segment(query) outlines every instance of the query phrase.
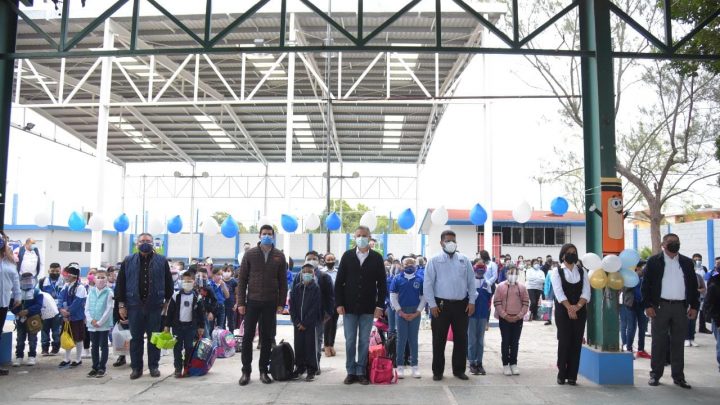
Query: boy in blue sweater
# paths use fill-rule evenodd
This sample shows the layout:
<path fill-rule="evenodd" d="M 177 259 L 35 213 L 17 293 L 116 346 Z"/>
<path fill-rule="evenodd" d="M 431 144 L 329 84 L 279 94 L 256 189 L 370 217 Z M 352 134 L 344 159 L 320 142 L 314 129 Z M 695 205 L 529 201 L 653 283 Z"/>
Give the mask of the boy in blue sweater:
<path fill-rule="evenodd" d="M 316 340 L 316 326 L 322 319 L 322 303 L 319 285 L 314 280 L 314 268 L 313 264 L 305 263 L 302 268 L 300 275 L 302 277 L 301 282 L 295 285 L 290 294 L 290 314 L 294 329 L 294 343 L 296 368 L 291 377 L 293 380 L 298 378 L 307 371 L 306 381 L 313 381 L 318 369 Z"/>
<path fill-rule="evenodd" d="M 485 375 L 486 373 L 482 363 L 483 359 L 484 345 L 484 336 L 489 320 L 492 295 L 492 286 L 488 284 L 485 279 L 486 265 L 483 260 L 477 259 L 474 265 L 475 277 L 475 284 L 478 296 L 475 302 L 475 311 L 468 321 L 468 359 L 470 372 L 474 375 Z"/>
<path fill-rule="evenodd" d="M 36 317 L 31 320 L 37 321 L 37 317 L 41 312 L 43 301 L 43 296 L 35 287 L 35 278 L 32 272 L 24 272 L 20 278 L 20 288 L 22 292 L 22 300 L 20 306 L 15 306 L 12 310 L 16 317 L 15 323 L 17 332 L 16 349 L 16 357 L 13 363 L 14 368 L 19 366 L 23 363 L 25 345 L 26 339 L 29 345 L 28 359 L 25 364 L 29 366 L 34 366 L 36 362 L 36 358 L 37 338 L 38 330 L 30 332 L 29 318 Z M 39 325 L 41 329 L 42 320 Z"/>
<path fill-rule="evenodd" d="M 212 280 L 210 280 L 209 285 L 215 295 L 217 301 L 216 316 L 216 321 L 214 325 L 216 327 L 224 328 L 226 314 L 225 309 L 225 300 L 231 296 L 223 278 L 222 268 L 217 268 L 212 271 Z M 212 335 L 212 329 L 208 332 Z"/>
<path fill-rule="evenodd" d="M 85 304 L 87 297 L 87 290 L 80 282 L 80 269 L 77 264 L 71 263 L 65 269 L 65 285 L 59 296 L 59 310 L 65 322 L 69 322 L 70 329 L 74 341 L 76 345 L 75 361 L 70 362 L 72 349 L 65 351 L 65 359 L 57 366 L 62 369 L 79 367 L 82 363 L 81 359 L 83 348 L 83 342 L 85 338 Z"/>
<path fill-rule="evenodd" d="M 413 378 L 421 378 L 418 366 L 418 338 L 421 314 L 426 302 L 423 293 L 423 278 L 416 276 L 416 260 L 411 257 L 402 257 L 403 272 L 393 277 L 390 288 L 390 301 L 396 315 L 397 341 L 396 352 L 398 378 L 405 378 L 405 371 L 402 359 L 404 358 L 406 347 L 409 343 L 410 355 L 411 374 Z"/>

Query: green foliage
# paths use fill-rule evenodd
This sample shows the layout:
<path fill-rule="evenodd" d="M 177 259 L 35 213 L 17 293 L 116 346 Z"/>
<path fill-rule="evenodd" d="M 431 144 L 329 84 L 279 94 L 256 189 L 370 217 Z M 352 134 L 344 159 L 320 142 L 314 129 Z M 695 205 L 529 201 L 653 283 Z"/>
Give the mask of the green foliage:
<path fill-rule="evenodd" d="M 674 23 L 679 23 L 690 29 L 699 25 L 717 10 L 720 5 L 717 1 L 705 0 L 673 0 L 671 10 Z M 700 31 L 679 50 L 683 53 L 707 55 L 720 55 L 720 16 L 716 18 Z M 701 67 L 714 74 L 720 73 L 720 60 L 708 61 L 684 61 L 676 62 L 676 66 L 680 72 L 687 75 L 696 74 Z M 663 8 L 663 1 L 658 1 L 658 7 Z M 682 39 L 677 36 L 676 41 Z"/>
<path fill-rule="evenodd" d="M 230 214 L 226 212 L 222 211 L 218 211 L 211 215 L 218 223 L 218 224 L 222 224 L 227 218 Z M 236 221 L 239 229 L 239 233 L 253 233 L 253 231 L 252 230 L 248 230 L 241 222 Z"/>
<path fill-rule="evenodd" d="M 363 214 L 372 210 L 360 202 L 355 208 L 350 205 L 344 200 L 331 200 L 331 212 L 335 211 L 339 216 L 342 212 L 342 225 L 340 231 L 344 233 L 353 233 L 358 226 L 361 218 Z M 388 216 L 376 215 L 377 219 L 377 226 L 373 233 L 383 233 L 406 234 L 407 232 L 399 227 L 395 219 L 392 222 L 392 226 L 390 226 L 390 220 Z M 323 233 L 327 231 L 325 220 L 328 214 L 326 209 L 320 214 L 321 222 L 321 226 L 317 232 Z"/>
<path fill-rule="evenodd" d="M 639 252 L 640 256 L 642 260 L 647 260 L 651 255 L 652 257 L 652 250 L 650 247 L 646 246 L 644 246 Z"/>

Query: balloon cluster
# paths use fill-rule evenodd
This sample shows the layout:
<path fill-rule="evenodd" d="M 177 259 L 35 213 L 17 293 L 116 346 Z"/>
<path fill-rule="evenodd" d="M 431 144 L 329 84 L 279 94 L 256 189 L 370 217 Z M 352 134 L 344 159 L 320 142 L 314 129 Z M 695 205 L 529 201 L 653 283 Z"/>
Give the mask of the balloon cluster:
<path fill-rule="evenodd" d="M 638 252 L 633 249 L 625 249 L 618 255 L 608 255 L 601 259 L 596 253 L 587 253 L 581 259 L 583 266 L 590 271 L 589 275 L 591 287 L 597 289 L 602 289 L 608 287 L 614 290 L 619 290 L 623 288 L 632 288 L 638 285 L 639 281 L 639 277 L 635 271 L 637 264 L 640 260 L 640 256 Z"/>

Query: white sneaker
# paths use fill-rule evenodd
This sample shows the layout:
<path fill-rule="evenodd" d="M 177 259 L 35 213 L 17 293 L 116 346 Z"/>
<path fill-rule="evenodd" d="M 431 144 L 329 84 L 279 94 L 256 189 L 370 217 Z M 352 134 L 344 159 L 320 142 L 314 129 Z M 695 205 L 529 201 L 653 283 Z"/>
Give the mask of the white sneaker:
<path fill-rule="evenodd" d="M 512 371 L 510 365 L 507 365 L 503 366 L 503 374 L 506 376 L 510 376 L 512 375 Z"/>
<path fill-rule="evenodd" d="M 403 366 L 398 366 L 397 369 L 398 378 L 401 379 L 403 379 L 405 377 L 404 368 Z"/>
<path fill-rule="evenodd" d="M 25 365 L 30 366 L 34 366 L 36 363 L 36 358 L 34 357 L 28 357 L 27 361 L 26 361 Z"/>
<path fill-rule="evenodd" d="M 685 340 L 684 345 L 684 347 L 689 347 L 691 346 L 690 341 L 691 340 Z"/>
<path fill-rule="evenodd" d="M 421 378 L 421 373 L 420 375 L 419 367 L 417 366 L 413 366 L 412 369 L 412 377 L 415 378 Z"/>
<path fill-rule="evenodd" d="M 23 360 L 22 358 L 17 357 L 13 360 L 12 365 L 14 367 L 18 367 L 22 364 Z"/>
<path fill-rule="evenodd" d="M 512 375 L 520 375 L 519 370 L 517 365 L 510 365 L 510 367 Z"/>
<path fill-rule="evenodd" d="M 694 347 L 698 347 L 701 346 L 694 341 L 694 340 L 690 340 L 690 346 Z"/>

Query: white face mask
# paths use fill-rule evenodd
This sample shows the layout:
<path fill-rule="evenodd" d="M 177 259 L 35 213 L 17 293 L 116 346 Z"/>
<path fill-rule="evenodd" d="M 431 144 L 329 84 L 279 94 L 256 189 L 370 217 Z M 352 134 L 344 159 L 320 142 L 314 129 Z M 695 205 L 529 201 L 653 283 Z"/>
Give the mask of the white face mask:
<path fill-rule="evenodd" d="M 515 284 L 517 280 L 518 276 L 516 274 L 512 274 L 507 276 L 508 282 L 511 284 Z"/>
<path fill-rule="evenodd" d="M 369 245 L 369 238 L 365 237 L 356 237 L 356 239 L 355 239 L 357 247 L 361 249 L 367 248 Z"/>
<path fill-rule="evenodd" d="M 448 254 L 452 254 L 456 252 L 457 246 L 456 242 L 452 241 L 450 241 L 445 243 L 444 249 Z"/>
<path fill-rule="evenodd" d="M 182 287 L 185 292 L 189 292 L 193 290 L 194 286 L 194 282 L 183 282 L 182 285 Z"/>
<path fill-rule="evenodd" d="M 313 266 L 313 268 L 317 268 L 319 264 L 319 261 L 317 260 L 307 260 L 306 259 L 305 264 L 309 264 Z"/>

